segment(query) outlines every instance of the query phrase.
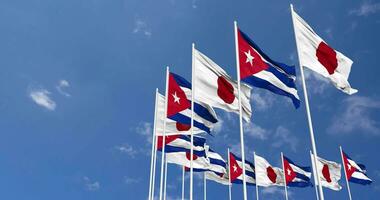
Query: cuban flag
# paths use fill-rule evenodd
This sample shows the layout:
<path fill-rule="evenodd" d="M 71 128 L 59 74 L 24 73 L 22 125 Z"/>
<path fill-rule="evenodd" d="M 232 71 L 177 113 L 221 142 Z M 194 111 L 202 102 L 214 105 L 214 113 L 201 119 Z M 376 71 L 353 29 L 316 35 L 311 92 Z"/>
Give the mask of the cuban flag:
<path fill-rule="evenodd" d="M 172 135 L 168 136 L 165 136 L 165 150 L 167 162 L 180 165 L 186 167 L 190 167 L 191 150 L 191 146 L 192 146 L 190 137 L 186 135 Z M 204 169 L 209 169 L 210 163 L 206 155 L 205 148 L 205 138 L 199 137 L 194 137 L 193 148 L 193 168 Z M 162 144 L 163 136 L 158 136 L 157 141 L 157 150 L 162 152 Z"/>
<path fill-rule="evenodd" d="M 230 158 L 229 168 L 229 172 L 231 183 L 238 184 L 243 184 L 243 168 L 242 170 L 243 164 L 242 159 L 236 156 L 232 153 L 230 151 L 229 160 Z M 256 183 L 255 168 L 253 164 L 254 163 L 248 162 L 246 159 L 245 163 L 246 175 L 245 177 L 247 185 L 255 185 Z"/>
<path fill-rule="evenodd" d="M 294 66 L 289 66 L 285 64 L 277 62 L 268 57 L 247 35 L 237 28 L 238 53 L 240 68 L 240 80 L 252 86 L 266 89 L 276 94 L 286 96 L 290 98 L 297 109 L 300 105 L 300 100 L 297 91 L 295 82 L 296 80 L 296 74 Z"/>
<path fill-rule="evenodd" d="M 168 97 L 167 116 L 168 119 L 177 122 L 177 129 L 183 132 L 189 131 L 191 127 L 191 84 L 187 80 L 180 76 L 171 72 L 169 75 Z M 210 133 L 213 126 L 218 120 L 217 119 L 215 112 L 212 107 L 206 104 L 199 102 L 194 102 L 194 133 L 198 133 L 205 132 Z"/>
<path fill-rule="evenodd" d="M 283 160 L 284 162 L 283 164 L 286 181 L 286 185 L 292 187 L 304 187 L 313 186 L 311 180 L 311 168 L 309 167 L 302 167 L 298 165 L 295 164 L 295 163 L 285 156 L 283 156 Z"/>
<path fill-rule="evenodd" d="M 358 164 L 350 158 L 347 154 L 342 151 L 342 155 L 345 169 L 347 179 L 351 182 L 364 185 L 367 185 L 372 183 L 372 181 L 366 174 L 366 168 L 364 165 L 360 164 Z"/>

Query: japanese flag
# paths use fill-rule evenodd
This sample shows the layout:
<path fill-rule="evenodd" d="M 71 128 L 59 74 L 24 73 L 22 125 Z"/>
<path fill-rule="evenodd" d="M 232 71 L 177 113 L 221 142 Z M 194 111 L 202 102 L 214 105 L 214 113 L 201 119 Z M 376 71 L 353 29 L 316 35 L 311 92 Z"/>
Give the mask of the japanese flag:
<path fill-rule="evenodd" d="M 292 14 L 293 22 L 297 45 L 299 56 L 300 64 L 310 69 L 326 78 L 330 80 L 336 88 L 348 94 L 353 94 L 357 92 L 357 90 L 352 88 L 351 87 L 348 81 L 349 76 L 353 62 L 352 60 L 341 53 L 337 51 L 328 45 L 322 38 L 318 36 L 310 26 L 292 9 Z"/>
<path fill-rule="evenodd" d="M 266 187 L 271 186 L 282 186 L 285 184 L 283 170 L 280 168 L 271 166 L 267 160 L 265 158 L 255 155 L 254 160 L 255 158 L 256 176 L 256 181 L 258 186 L 262 186 Z"/>
<path fill-rule="evenodd" d="M 194 48 L 194 67 L 195 73 L 194 84 L 196 88 L 195 93 L 195 99 L 201 102 L 203 102 L 213 107 L 219 108 L 231 112 L 239 113 L 238 90 L 238 86 L 237 82 L 230 77 L 224 70 L 209 58 Z M 243 118 L 247 121 L 249 121 L 251 116 L 250 93 L 251 88 L 247 85 L 242 83 L 241 86 L 241 92 L 242 112 Z"/>
<path fill-rule="evenodd" d="M 315 166 L 314 163 L 313 154 L 311 154 L 311 159 L 313 164 L 317 169 L 319 174 L 321 185 L 330 189 L 337 191 L 341 190 L 343 188 L 339 185 L 339 181 L 341 178 L 341 164 L 339 164 L 335 162 L 326 160 L 319 157 L 317 157 L 317 162 Z"/>

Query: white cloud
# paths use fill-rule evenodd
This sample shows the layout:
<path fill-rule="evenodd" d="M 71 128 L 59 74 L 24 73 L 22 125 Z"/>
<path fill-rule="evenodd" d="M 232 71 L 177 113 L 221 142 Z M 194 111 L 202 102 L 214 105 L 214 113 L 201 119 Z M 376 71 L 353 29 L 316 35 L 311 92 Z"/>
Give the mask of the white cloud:
<path fill-rule="evenodd" d="M 136 19 L 135 21 L 135 25 L 133 31 L 131 31 L 135 34 L 141 33 L 142 34 L 146 36 L 146 37 L 150 37 L 152 36 L 152 32 L 151 31 L 148 27 L 147 23 L 141 19 Z"/>
<path fill-rule="evenodd" d="M 222 131 L 223 123 L 224 121 L 220 118 L 218 118 L 218 122 L 215 124 L 214 125 L 213 130 L 213 134 L 214 132 L 216 136 L 217 135 Z"/>
<path fill-rule="evenodd" d="M 68 97 L 72 96 L 68 93 L 64 91 L 64 89 L 70 87 L 70 85 L 68 81 L 66 80 L 60 80 L 57 86 L 56 87 L 57 91 L 62 95 Z"/>
<path fill-rule="evenodd" d="M 326 90 L 330 83 L 328 79 L 308 69 L 306 69 L 305 71 L 304 69 L 305 80 L 306 78 L 306 83 L 308 91 L 314 94 L 321 94 L 325 93 Z M 297 80 L 301 81 L 300 82 L 300 85 L 302 85 L 301 80 L 301 78 Z"/>
<path fill-rule="evenodd" d="M 282 126 L 277 127 L 277 128 L 273 137 L 274 139 L 272 145 L 274 147 L 278 148 L 284 146 L 289 146 L 292 151 L 296 151 L 296 147 L 297 147 L 299 141 L 298 141 L 297 137 L 296 137 L 293 135 L 291 133 L 288 129 Z"/>
<path fill-rule="evenodd" d="M 100 183 L 97 181 L 92 181 L 89 177 L 85 176 L 84 178 L 83 176 L 83 180 L 85 185 L 85 189 L 89 191 L 96 191 L 100 189 Z"/>
<path fill-rule="evenodd" d="M 256 110 L 260 111 L 264 111 L 268 109 L 273 105 L 275 101 L 275 97 L 273 93 L 271 93 L 268 91 L 264 91 L 254 90 L 254 91 L 251 96 L 251 100 L 253 101 L 252 107 L 254 111 Z"/>
<path fill-rule="evenodd" d="M 266 140 L 268 137 L 270 133 L 269 131 L 261 127 L 260 126 L 253 123 L 244 123 L 244 133 L 254 138 L 262 140 Z"/>
<path fill-rule="evenodd" d="M 151 145 L 152 140 L 153 130 L 152 123 L 148 122 L 140 122 L 140 124 L 136 127 L 135 131 L 139 134 L 146 138 L 146 139 Z"/>
<path fill-rule="evenodd" d="M 134 158 L 135 158 L 135 156 L 138 152 L 138 151 L 134 149 L 131 145 L 127 144 L 122 144 L 124 145 L 116 146 L 115 145 L 115 149 L 119 151 L 120 153 L 127 154 L 129 157 Z"/>
<path fill-rule="evenodd" d="M 273 199 L 273 196 L 277 196 L 281 197 L 280 199 L 284 198 L 285 192 L 284 187 L 265 187 L 260 190 L 263 195 L 268 196 L 272 196 Z M 288 190 L 288 197 L 293 196 L 292 192 Z"/>
<path fill-rule="evenodd" d="M 30 98 L 38 105 L 43 107 L 51 111 L 54 111 L 56 107 L 56 103 L 49 97 L 50 93 L 48 90 L 44 89 L 31 89 L 29 93 Z"/>
<path fill-rule="evenodd" d="M 362 134 L 365 133 L 373 135 L 380 135 L 380 128 L 379 122 L 371 117 L 371 114 L 376 111 L 377 113 L 380 108 L 380 101 L 372 99 L 368 97 L 358 96 L 351 96 L 344 100 L 344 107 L 333 117 L 333 121 L 328 129 L 328 133 L 337 135 L 342 134 L 346 134 L 355 131 Z"/>
<path fill-rule="evenodd" d="M 373 3 L 369 1 L 363 1 L 360 6 L 359 8 L 355 9 L 349 11 L 350 14 L 353 14 L 359 16 L 367 16 L 371 14 L 374 14 L 380 11 L 380 3 Z"/>
<path fill-rule="evenodd" d="M 124 180 L 125 183 L 128 184 L 133 184 L 140 183 L 141 182 L 141 178 L 135 178 L 129 177 L 125 177 Z"/>

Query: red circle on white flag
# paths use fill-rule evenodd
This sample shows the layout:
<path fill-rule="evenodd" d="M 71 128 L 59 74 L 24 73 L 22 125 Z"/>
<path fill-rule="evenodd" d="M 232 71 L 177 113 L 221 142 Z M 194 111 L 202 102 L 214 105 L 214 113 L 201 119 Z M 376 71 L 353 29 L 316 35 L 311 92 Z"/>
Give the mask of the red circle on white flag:
<path fill-rule="evenodd" d="M 316 55 L 318 59 L 318 60 L 326 69 L 330 75 L 334 73 L 338 65 L 338 63 L 335 50 L 322 41 L 318 46 L 318 47 L 316 51 Z"/>
<path fill-rule="evenodd" d="M 226 103 L 228 104 L 232 104 L 234 102 L 235 98 L 234 92 L 234 88 L 231 83 L 228 82 L 224 77 L 220 76 L 217 80 L 218 87 L 217 92 L 218 96 Z"/>

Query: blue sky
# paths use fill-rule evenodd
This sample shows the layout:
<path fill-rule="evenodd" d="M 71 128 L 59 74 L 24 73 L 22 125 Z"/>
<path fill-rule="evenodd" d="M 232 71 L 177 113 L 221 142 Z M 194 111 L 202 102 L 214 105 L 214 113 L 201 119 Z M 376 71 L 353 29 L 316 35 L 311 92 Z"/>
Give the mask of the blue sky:
<path fill-rule="evenodd" d="M 31 0 L 0 0 L 0 181 L 0 198 L 24 200 L 63 199 L 82 200 L 115 199 L 145 199 L 148 192 L 150 157 L 149 138 L 152 132 L 155 87 L 164 90 L 165 66 L 170 65 L 172 70 L 190 80 L 191 64 L 191 43 L 195 42 L 198 49 L 207 55 L 224 68 L 232 76 L 236 78 L 233 30 L 233 20 L 237 20 L 241 29 L 245 32 L 273 59 L 292 65 L 298 64 L 289 8 L 289 1 L 268 1 L 166 0 L 157 1 L 151 0 L 67 0 L 63 1 Z M 379 68 L 380 2 L 372 0 L 342 1 L 292 1 L 298 13 L 331 45 L 352 59 L 354 63 L 349 82 L 360 92 L 352 96 L 347 96 L 320 77 L 306 71 L 318 152 L 321 157 L 340 162 L 339 145 L 353 158 L 367 165 L 369 175 L 375 182 L 370 186 L 350 185 L 354 199 L 376 199 L 380 194 L 380 161 L 377 154 L 380 140 L 380 123 Z M 254 112 L 251 124 L 245 126 L 246 151 L 247 159 L 253 159 L 253 150 L 265 157 L 274 165 L 280 165 L 280 151 L 301 165 L 310 165 L 308 153 L 310 144 L 304 104 L 296 111 L 289 100 L 260 89 L 253 89 L 252 104 Z M 217 110 L 220 123 L 213 137 L 208 137 L 208 143 L 225 157 L 229 146 L 235 153 L 239 152 L 238 116 Z M 172 200 L 180 197 L 180 168 L 170 164 L 168 179 L 168 195 Z M 208 186 L 208 199 L 227 199 L 228 188 L 209 181 Z M 290 188 L 290 199 L 313 199 L 314 188 L 301 189 Z M 282 188 L 260 189 L 260 195 L 267 199 L 283 199 Z M 342 180 L 343 191 L 337 192 L 325 189 L 325 197 L 329 199 L 348 199 L 345 184 Z M 202 184 L 197 174 L 195 185 L 195 198 L 202 199 Z M 241 199 L 242 187 L 233 185 L 233 199 Z M 255 189 L 249 188 L 249 198 L 254 199 Z M 298 82 L 299 92 L 303 100 L 301 86 Z"/>

